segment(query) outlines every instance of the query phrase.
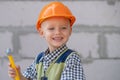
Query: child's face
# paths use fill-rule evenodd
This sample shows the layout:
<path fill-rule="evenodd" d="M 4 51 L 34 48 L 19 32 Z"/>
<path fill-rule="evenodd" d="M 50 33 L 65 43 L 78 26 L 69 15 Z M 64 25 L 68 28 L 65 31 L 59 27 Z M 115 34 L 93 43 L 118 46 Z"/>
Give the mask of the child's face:
<path fill-rule="evenodd" d="M 71 34 L 72 30 L 70 26 L 70 22 L 67 18 L 61 17 L 53 17 L 55 18 L 50 18 L 44 21 L 41 25 L 40 31 L 39 31 L 41 36 L 43 36 L 46 40 L 48 44 L 50 51 L 52 51 L 64 44 L 66 44 L 66 43 L 68 40 Z"/>

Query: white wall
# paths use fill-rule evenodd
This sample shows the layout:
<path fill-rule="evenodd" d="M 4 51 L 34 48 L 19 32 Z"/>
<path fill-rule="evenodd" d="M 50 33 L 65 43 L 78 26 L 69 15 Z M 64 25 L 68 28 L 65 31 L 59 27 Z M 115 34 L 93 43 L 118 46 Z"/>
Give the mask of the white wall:
<path fill-rule="evenodd" d="M 119 73 L 120 75 L 120 22 L 120 1 L 117 1 L 111 0 L 111 2 L 108 2 L 104 0 L 100 0 L 96 1 L 92 0 L 80 1 L 79 0 L 73 1 L 61 1 L 68 6 L 76 17 L 78 19 L 73 27 L 73 33 L 68 43 L 68 46 L 73 49 L 74 49 L 80 53 L 86 77 L 87 80 L 119 80 L 120 78 Z M 10 80 L 7 73 L 8 68 L 7 67 L 8 61 L 6 56 L 5 51 L 7 48 L 11 48 L 13 50 L 13 54 L 17 65 L 18 64 L 21 65 L 22 71 L 31 63 L 36 55 L 41 51 L 46 50 L 47 46 L 44 40 L 40 38 L 35 28 L 36 21 L 39 13 L 41 9 L 45 4 L 49 3 L 49 1 L 24 1 L 21 0 L 17 1 L 0 1 L 0 78 L 3 80 Z"/>

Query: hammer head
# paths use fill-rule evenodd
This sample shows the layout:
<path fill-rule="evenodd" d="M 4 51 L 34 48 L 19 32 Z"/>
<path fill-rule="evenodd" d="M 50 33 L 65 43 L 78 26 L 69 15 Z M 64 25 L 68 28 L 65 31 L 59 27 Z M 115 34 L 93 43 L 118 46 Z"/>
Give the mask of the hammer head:
<path fill-rule="evenodd" d="M 9 55 L 11 54 L 11 49 L 9 48 L 7 49 L 6 50 L 6 54 Z"/>

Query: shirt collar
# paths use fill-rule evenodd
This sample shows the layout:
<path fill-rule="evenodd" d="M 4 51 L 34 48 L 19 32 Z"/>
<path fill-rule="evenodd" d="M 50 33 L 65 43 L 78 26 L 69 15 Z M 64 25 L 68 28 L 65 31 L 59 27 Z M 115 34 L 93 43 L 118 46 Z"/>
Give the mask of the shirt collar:
<path fill-rule="evenodd" d="M 49 50 L 48 48 L 45 52 L 46 56 L 45 54 L 45 60 L 49 62 L 53 61 L 59 54 L 60 56 L 60 52 L 61 53 L 67 49 L 69 48 L 65 45 L 63 45 L 61 46 L 55 50 L 50 53 L 49 54 Z"/>
<path fill-rule="evenodd" d="M 50 53 L 49 48 L 45 51 L 46 56 L 48 54 L 50 54 L 60 52 L 61 52 L 67 49 L 67 46 L 65 45 L 63 45 L 61 46 Z"/>

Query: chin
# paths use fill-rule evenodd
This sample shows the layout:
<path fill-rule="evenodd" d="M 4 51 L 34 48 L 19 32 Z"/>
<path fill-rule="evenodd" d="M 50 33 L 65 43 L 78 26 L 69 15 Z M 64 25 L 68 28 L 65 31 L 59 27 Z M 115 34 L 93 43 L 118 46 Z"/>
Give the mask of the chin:
<path fill-rule="evenodd" d="M 63 45 L 54 45 L 55 48 L 58 48 Z"/>

